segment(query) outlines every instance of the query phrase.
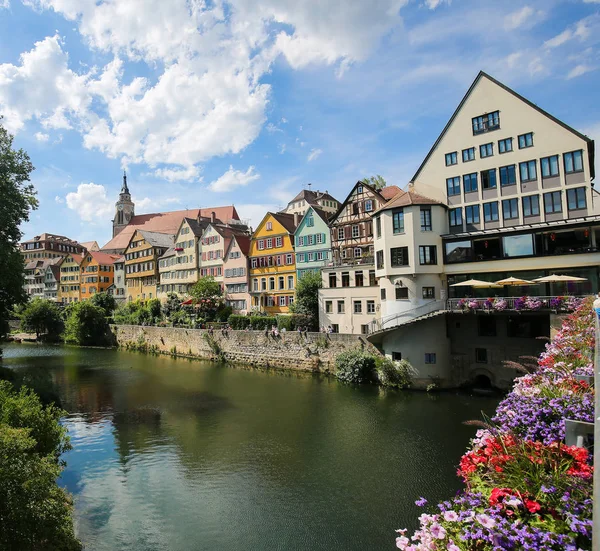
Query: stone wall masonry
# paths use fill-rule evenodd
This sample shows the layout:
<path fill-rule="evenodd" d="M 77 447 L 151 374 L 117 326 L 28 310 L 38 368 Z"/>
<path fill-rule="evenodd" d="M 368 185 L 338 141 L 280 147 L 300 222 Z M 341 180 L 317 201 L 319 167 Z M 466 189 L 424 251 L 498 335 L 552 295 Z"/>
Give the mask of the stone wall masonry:
<path fill-rule="evenodd" d="M 364 348 L 375 354 L 381 353 L 364 338 L 356 335 L 311 333 L 304 335 L 294 332 L 283 333 L 279 338 L 265 335 L 265 331 L 229 331 L 226 337 L 217 329 L 207 338 L 207 330 L 148 326 L 110 325 L 116 345 L 125 348 L 147 348 L 159 353 L 177 356 L 211 360 L 224 359 L 229 362 L 251 366 L 308 371 L 333 372 L 336 355 L 348 350 Z"/>

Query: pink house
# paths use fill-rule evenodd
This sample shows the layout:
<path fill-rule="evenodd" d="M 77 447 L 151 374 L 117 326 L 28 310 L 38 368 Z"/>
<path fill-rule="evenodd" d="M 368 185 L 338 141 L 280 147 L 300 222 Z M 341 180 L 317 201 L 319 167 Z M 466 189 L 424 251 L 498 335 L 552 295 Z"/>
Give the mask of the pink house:
<path fill-rule="evenodd" d="M 231 238 L 228 247 L 225 252 L 223 267 L 223 282 L 226 295 L 226 301 L 234 310 L 237 314 L 245 314 L 249 311 L 250 305 L 250 298 L 248 286 L 249 267 L 248 262 L 248 254 L 250 246 L 250 237 L 246 235 L 233 234 Z"/>

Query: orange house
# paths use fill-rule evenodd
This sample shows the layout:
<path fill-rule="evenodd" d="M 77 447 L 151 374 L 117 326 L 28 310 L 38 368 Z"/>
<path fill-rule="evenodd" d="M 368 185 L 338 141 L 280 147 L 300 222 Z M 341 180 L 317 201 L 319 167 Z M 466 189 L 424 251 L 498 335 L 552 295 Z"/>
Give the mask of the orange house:
<path fill-rule="evenodd" d="M 80 300 L 85 300 L 90 299 L 95 293 L 104 292 L 114 283 L 114 263 L 120 256 L 96 251 L 87 251 L 80 265 Z"/>

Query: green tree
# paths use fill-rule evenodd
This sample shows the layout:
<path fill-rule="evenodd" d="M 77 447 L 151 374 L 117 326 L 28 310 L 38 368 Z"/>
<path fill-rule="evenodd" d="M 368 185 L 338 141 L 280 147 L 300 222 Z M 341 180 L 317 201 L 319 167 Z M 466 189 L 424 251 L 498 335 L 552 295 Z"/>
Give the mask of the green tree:
<path fill-rule="evenodd" d="M 378 174 L 379 175 L 364 178 L 360 180 L 360 181 L 373 187 L 377 190 L 381 190 L 387 186 L 387 182 L 382 176 Z"/>
<path fill-rule="evenodd" d="M 19 251 L 19 243 L 22 238 L 20 227 L 22 223 L 29 220 L 30 211 L 38 206 L 33 186 L 29 183 L 30 175 L 34 168 L 27 153 L 21 149 L 17 150 L 13 149 L 13 138 L 0 123 L 0 284 L 0 336 L 8 331 L 8 316 L 11 309 L 15 304 L 25 302 L 26 295 L 23 289 L 23 260 Z"/>
<path fill-rule="evenodd" d="M 191 288 L 190 294 L 195 302 L 198 306 L 199 314 L 207 320 L 212 320 L 217 310 L 223 301 L 223 292 L 220 284 L 214 280 L 214 277 L 201 277 L 196 284 Z"/>
<path fill-rule="evenodd" d="M 321 271 L 317 272 L 306 272 L 298 281 L 296 288 L 296 295 L 294 303 L 291 305 L 290 310 L 293 313 L 308 316 L 310 320 L 311 329 L 316 329 L 318 326 L 318 291 L 322 286 Z"/>
<path fill-rule="evenodd" d="M 108 335 L 108 323 L 106 319 L 104 310 L 88 301 L 74 303 L 71 308 L 65 326 L 65 330 L 64 337 L 66 342 L 85 346 L 102 345 L 106 344 Z"/>
<path fill-rule="evenodd" d="M 0 532 L 0 549 L 34 551 L 40 550 L 59 551 L 76 551 L 82 548 L 74 533 L 72 514 L 73 508 L 71 498 L 56 482 L 64 465 L 59 456 L 70 447 L 65 428 L 60 425 L 60 417 L 66 413 L 52 405 L 43 407 L 37 396 L 28 389 L 22 389 L 17 394 L 9 382 L 0 380 L 0 517 L 2 521 Z"/>
<path fill-rule="evenodd" d="M 63 327 L 63 323 L 60 310 L 52 301 L 37 298 L 34 299 L 26 306 L 21 315 L 21 327 L 23 331 L 31 332 L 35 332 L 38 339 L 43 335 L 50 339 L 56 339 L 62 331 Z"/>
<path fill-rule="evenodd" d="M 95 294 L 91 297 L 90 302 L 95 305 L 102 308 L 104 310 L 107 317 L 110 317 L 116 308 L 116 302 L 113 296 L 106 292 L 101 292 Z"/>
<path fill-rule="evenodd" d="M 166 302 L 162 306 L 162 312 L 165 317 L 170 321 L 172 315 L 177 312 L 181 310 L 181 300 L 176 293 L 168 293 Z"/>

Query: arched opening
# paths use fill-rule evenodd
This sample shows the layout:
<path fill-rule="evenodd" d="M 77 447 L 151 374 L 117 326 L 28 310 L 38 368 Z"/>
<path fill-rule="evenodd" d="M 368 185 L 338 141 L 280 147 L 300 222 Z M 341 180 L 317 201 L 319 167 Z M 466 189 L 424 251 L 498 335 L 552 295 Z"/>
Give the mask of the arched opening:
<path fill-rule="evenodd" d="M 473 380 L 472 387 L 479 389 L 492 389 L 493 387 L 492 383 L 490 379 L 487 375 L 481 374 L 477 374 Z"/>

